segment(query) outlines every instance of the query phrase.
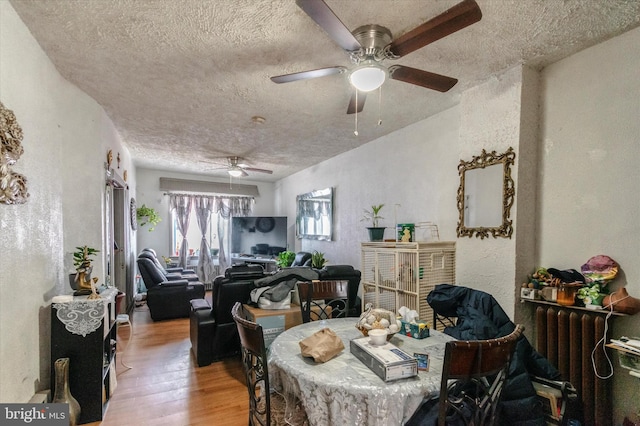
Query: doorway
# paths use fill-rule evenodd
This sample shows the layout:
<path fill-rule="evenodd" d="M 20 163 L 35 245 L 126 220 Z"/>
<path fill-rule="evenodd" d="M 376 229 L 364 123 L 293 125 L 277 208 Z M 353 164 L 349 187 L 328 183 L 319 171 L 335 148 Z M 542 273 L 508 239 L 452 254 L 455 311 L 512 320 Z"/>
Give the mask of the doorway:
<path fill-rule="evenodd" d="M 128 184 L 111 168 L 107 173 L 105 193 L 105 233 L 107 237 L 105 242 L 106 280 L 109 286 L 113 286 L 125 294 L 125 302 L 121 308 L 123 312 L 118 313 L 131 313 L 134 307 L 134 296 L 133 273 L 130 256 L 131 224 Z"/>

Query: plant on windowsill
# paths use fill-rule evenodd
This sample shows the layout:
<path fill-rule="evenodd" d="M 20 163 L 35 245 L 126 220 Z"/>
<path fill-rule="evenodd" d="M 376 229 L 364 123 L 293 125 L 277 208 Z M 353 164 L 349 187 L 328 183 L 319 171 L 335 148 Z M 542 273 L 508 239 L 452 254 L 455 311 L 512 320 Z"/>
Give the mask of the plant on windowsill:
<path fill-rule="evenodd" d="M 324 253 L 316 251 L 314 251 L 311 258 L 312 262 L 312 268 L 317 269 L 322 269 L 327 262 L 327 261 L 324 257 Z"/>
<path fill-rule="evenodd" d="M 379 227 L 379 220 L 384 218 L 380 215 L 380 211 L 384 206 L 384 204 L 380 204 L 378 205 L 372 205 L 370 210 L 364 210 L 364 215 L 361 221 L 371 221 L 372 225 L 371 227 L 367 227 L 369 234 L 370 241 L 383 241 L 385 227 Z"/>
<path fill-rule="evenodd" d="M 150 232 L 154 230 L 156 225 L 162 220 L 156 211 L 152 208 L 149 208 L 144 204 L 136 210 L 136 215 L 138 223 L 141 227 L 150 224 L 148 231 Z"/>

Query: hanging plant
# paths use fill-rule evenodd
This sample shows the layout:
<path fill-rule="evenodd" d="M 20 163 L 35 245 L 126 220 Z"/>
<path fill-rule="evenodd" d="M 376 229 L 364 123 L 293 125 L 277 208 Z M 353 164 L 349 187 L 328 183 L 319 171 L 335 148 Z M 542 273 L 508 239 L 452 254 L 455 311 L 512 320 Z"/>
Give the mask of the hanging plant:
<path fill-rule="evenodd" d="M 150 232 L 154 230 L 155 226 L 162 220 L 156 211 L 152 208 L 148 208 L 144 203 L 141 207 L 137 208 L 136 214 L 138 223 L 141 227 L 150 224 L 148 231 Z"/>

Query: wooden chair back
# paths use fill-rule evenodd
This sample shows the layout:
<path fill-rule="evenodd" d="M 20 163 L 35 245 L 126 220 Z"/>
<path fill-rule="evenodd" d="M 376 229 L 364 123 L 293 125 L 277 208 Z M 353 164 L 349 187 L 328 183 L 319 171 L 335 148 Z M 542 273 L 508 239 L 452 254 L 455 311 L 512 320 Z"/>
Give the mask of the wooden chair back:
<path fill-rule="evenodd" d="M 303 323 L 329 318 L 339 318 L 346 317 L 350 303 L 348 293 L 348 281 L 337 280 L 335 281 L 324 281 L 298 282 L 297 286 L 300 303 L 302 319 Z"/>
<path fill-rule="evenodd" d="M 524 329 L 523 325 L 517 325 L 512 333 L 507 336 L 495 339 L 475 341 L 451 341 L 446 344 L 439 403 L 438 424 L 444 426 L 448 416 L 455 416 L 468 425 L 492 425 L 496 423 L 497 408 L 508 372 L 512 356 L 515 350 L 516 344 Z"/>
<path fill-rule="evenodd" d="M 246 378 L 246 382 L 249 395 L 249 426 L 271 426 L 271 405 L 267 357 L 262 327 L 258 324 L 247 319 L 248 315 L 241 303 L 237 302 L 232 309 L 232 317 L 236 323 L 241 343 L 242 360 Z"/>

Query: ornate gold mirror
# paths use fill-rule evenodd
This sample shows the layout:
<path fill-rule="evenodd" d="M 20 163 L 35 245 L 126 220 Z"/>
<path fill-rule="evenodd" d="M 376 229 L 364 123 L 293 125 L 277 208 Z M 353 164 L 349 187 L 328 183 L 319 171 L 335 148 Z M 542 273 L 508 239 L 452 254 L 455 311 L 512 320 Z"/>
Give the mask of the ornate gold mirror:
<path fill-rule="evenodd" d="M 484 239 L 490 235 L 496 237 L 511 238 L 513 230 L 510 211 L 514 201 L 515 193 L 514 182 L 511 176 L 511 168 L 515 160 L 515 154 L 511 146 L 505 153 L 499 154 L 494 151 L 488 153 L 483 149 L 480 156 L 476 156 L 470 161 L 461 160 L 458 169 L 460 177 L 460 184 L 457 195 L 457 205 L 459 212 L 459 219 L 457 227 L 457 237 L 474 236 Z"/>

